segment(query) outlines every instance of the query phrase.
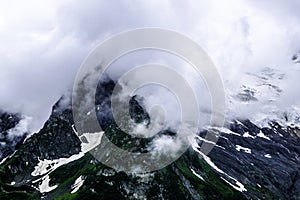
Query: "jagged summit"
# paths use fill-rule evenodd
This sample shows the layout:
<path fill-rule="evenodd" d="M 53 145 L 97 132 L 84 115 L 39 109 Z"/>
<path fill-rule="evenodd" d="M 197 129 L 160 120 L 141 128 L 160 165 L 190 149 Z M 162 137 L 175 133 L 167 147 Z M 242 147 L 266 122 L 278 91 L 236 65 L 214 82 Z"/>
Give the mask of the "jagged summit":
<path fill-rule="evenodd" d="M 280 122 L 270 120 L 263 126 L 259 126 L 251 120 L 243 119 L 228 121 L 225 127 L 206 127 L 220 136 L 212 152 L 208 155 L 203 155 L 199 147 L 204 143 L 212 143 L 205 139 L 206 130 L 197 134 L 189 149 L 176 161 L 167 167 L 150 173 L 140 174 L 129 174 L 109 168 L 98 161 L 88 152 L 89 148 L 87 142 L 97 140 L 101 141 L 101 134 L 94 138 L 86 134 L 86 142 L 82 141 L 76 134 L 69 99 L 61 98 L 53 107 L 52 114 L 40 131 L 26 140 L 13 155 L 5 160 L 0 166 L 0 199 L 20 198 L 25 199 L 160 199 L 300 199 L 300 164 L 299 157 L 300 153 L 299 122 L 299 115 L 295 112 L 286 113 Z M 114 87 L 114 82 L 109 80 L 99 85 L 95 108 L 100 124 L 105 126 L 105 133 L 116 145 L 133 152 L 147 152 L 152 139 L 135 139 L 120 130 L 115 123 L 110 111 L 106 109 L 110 104 L 111 91 Z M 130 116 L 137 123 L 151 124 L 151 119 L 143 106 L 143 97 L 133 96 L 130 100 Z M 174 133 L 170 130 L 158 133 L 158 136 L 173 137 Z M 8 121 L 4 120 L 0 123 L 3 128 Z M 286 123 L 294 120 L 293 124 Z"/>

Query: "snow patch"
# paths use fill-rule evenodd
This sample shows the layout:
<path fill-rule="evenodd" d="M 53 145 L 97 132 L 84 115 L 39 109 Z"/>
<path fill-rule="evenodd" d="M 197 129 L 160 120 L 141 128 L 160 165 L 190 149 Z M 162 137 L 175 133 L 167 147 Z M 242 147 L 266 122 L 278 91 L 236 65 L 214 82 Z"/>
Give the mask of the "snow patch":
<path fill-rule="evenodd" d="M 63 158 L 52 160 L 40 160 L 39 158 L 39 162 L 36 167 L 35 165 L 35 169 L 31 174 L 32 176 L 36 176 L 43 175 L 47 173 L 49 173 L 53 171 L 59 167 L 63 165 L 67 164 L 84 156 L 84 154 L 85 153 L 81 152 L 78 154 L 72 155 L 71 157 L 67 158 Z"/>
<path fill-rule="evenodd" d="M 83 184 L 84 183 L 84 179 L 83 176 L 81 176 L 77 178 L 74 183 L 71 187 L 73 190 L 72 189 L 71 194 L 76 193 L 80 188 Z"/>
<path fill-rule="evenodd" d="M 269 140 L 271 140 L 268 136 L 264 135 L 264 134 L 260 129 L 260 132 L 256 135 L 258 136 L 253 136 L 248 133 L 250 132 L 245 132 L 243 135 L 243 137 L 247 138 L 251 138 L 254 139 L 258 137 L 263 138 Z"/>
<path fill-rule="evenodd" d="M 227 128 L 223 127 L 209 127 L 210 129 L 218 131 L 222 133 L 235 135 L 238 136 L 242 136 L 238 133 L 236 133 L 232 131 Z"/>
<path fill-rule="evenodd" d="M 73 130 L 82 142 L 81 144 L 81 148 L 82 152 L 86 153 L 87 152 L 91 150 L 100 144 L 102 137 L 104 133 L 105 132 L 91 133 L 86 133 L 79 135 L 79 134 L 76 130 L 73 123 L 72 128 Z M 83 139 L 84 137 L 84 141 Z"/>
<path fill-rule="evenodd" d="M 245 147 L 239 146 L 241 145 L 236 145 L 236 149 L 237 151 L 241 151 L 241 150 L 245 152 L 246 153 L 251 154 L 251 149 Z"/>
<path fill-rule="evenodd" d="M 204 178 L 193 170 L 194 169 L 191 169 L 192 173 L 197 177 L 203 181 L 204 181 Z"/>
<path fill-rule="evenodd" d="M 216 144 L 216 143 L 205 139 L 197 135 L 197 136 L 194 137 L 198 139 L 200 139 L 198 140 L 205 142 L 203 143 L 208 143 L 213 145 L 219 148 L 225 149 L 225 148 L 221 146 Z"/>
<path fill-rule="evenodd" d="M 238 181 L 234 179 L 235 180 L 235 184 L 237 185 L 235 185 L 226 180 L 226 179 L 222 177 L 220 178 L 226 182 L 235 189 L 241 192 L 246 191 L 248 190 L 244 187 L 244 185 L 239 182 Z"/>
<path fill-rule="evenodd" d="M 265 154 L 264 157 L 268 158 L 272 158 L 270 154 Z"/>
<path fill-rule="evenodd" d="M 50 179 L 49 175 L 45 175 L 47 176 L 43 177 L 43 181 L 42 182 L 39 186 L 39 190 L 42 194 L 43 193 L 49 192 L 57 188 L 58 186 L 59 185 L 49 186 Z"/>
<path fill-rule="evenodd" d="M 256 137 L 249 134 L 249 132 L 245 132 L 243 135 L 243 137 L 248 138 L 246 137 L 250 138 L 255 139 Z"/>
<path fill-rule="evenodd" d="M 12 154 L 8 156 L 1 160 L 3 161 L 0 162 L 0 166 L 2 164 L 8 159 L 14 156 L 14 155 L 17 151 L 16 149 L 16 151 L 12 153 Z"/>
<path fill-rule="evenodd" d="M 8 155 L 7 157 L 3 158 L 1 162 L 0 161 L 0 165 L 4 163 L 9 157 Z"/>
<path fill-rule="evenodd" d="M 260 131 L 258 135 L 257 133 L 257 137 L 260 137 L 268 140 L 272 140 L 270 138 L 265 135 L 264 134 L 260 129 Z"/>

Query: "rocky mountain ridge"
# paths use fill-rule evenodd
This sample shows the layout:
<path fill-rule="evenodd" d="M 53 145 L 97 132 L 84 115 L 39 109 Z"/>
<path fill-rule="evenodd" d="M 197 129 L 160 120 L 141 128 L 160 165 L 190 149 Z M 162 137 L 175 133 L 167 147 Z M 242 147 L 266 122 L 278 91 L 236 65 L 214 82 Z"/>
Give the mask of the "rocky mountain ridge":
<path fill-rule="evenodd" d="M 209 155 L 203 155 L 200 150 L 201 144 L 212 142 L 205 140 L 206 130 L 198 133 L 190 148 L 176 161 L 163 169 L 149 173 L 139 174 L 127 174 L 121 171 L 117 171 L 104 165 L 95 159 L 87 150 L 86 144 L 77 136 L 72 116 L 71 106 L 61 106 L 61 99 L 53 107 L 52 114 L 40 131 L 29 138 L 9 157 L 0 166 L 0 199 L 129 199 L 300 199 L 300 145 L 299 130 L 297 121 L 293 124 L 286 123 L 282 124 L 271 120 L 261 126 L 247 119 L 242 119 L 229 121 L 224 127 L 206 127 L 220 137 Z M 114 84 L 111 80 L 99 86 L 99 92 L 96 98 L 96 108 L 99 122 L 104 128 L 105 133 L 115 143 L 132 151 L 144 151 L 148 143 L 138 139 L 129 144 L 132 139 L 126 135 L 115 125 L 110 111 L 105 109 L 109 103 L 109 97 Z M 131 97 L 131 116 L 136 122 L 151 121 L 142 106 L 142 99 Z M 172 132 L 166 132 L 159 133 L 172 136 Z M 86 137 L 88 142 L 96 138 Z M 100 142 L 102 135 L 97 135 Z M 298 118 L 287 116 L 287 118 Z"/>

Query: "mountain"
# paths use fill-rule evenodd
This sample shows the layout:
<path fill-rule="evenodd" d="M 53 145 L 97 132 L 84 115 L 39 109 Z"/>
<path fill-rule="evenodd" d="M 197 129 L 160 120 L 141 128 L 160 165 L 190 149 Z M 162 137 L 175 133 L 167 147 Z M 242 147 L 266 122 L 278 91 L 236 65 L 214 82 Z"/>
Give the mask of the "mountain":
<path fill-rule="evenodd" d="M 19 147 L 22 143 L 28 134 L 24 128 L 24 124 L 26 126 L 28 119 L 24 117 L 19 114 L 9 113 L 2 111 L 0 111 L 0 162 L 5 158 L 10 155 L 15 151 L 15 149 Z"/>
<path fill-rule="evenodd" d="M 72 114 L 70 106 L 61 109 L 59 101 L 53 108 L 52 114 L 39 133 L 33 135 L 25 141 L 23 145 L 15 152 L 14 156 L 8 159 L 2 164 L 0 169 L 1 199 L 21 198 L 26 199 L 138 199 L 146 198 L 151 199 L 182 199 L 186 198 L 193 199 L 200 199 L 205 197 L 208 199 L 220 198 L 243 199 L 243 195 L 230 186 L 215 173 L 204 160 L 200 159 L 195 151 L 191 149 L 186 152 L 179 160 L 167 167 L 155 172 L 143 174 L 127 174 L 122 171 L 118 172 L 106 166 L 99 162 L 89 153 L 84 151 L 84 146 L 79 139 L 73 127 L 73 123 Z M 107 135 L 118 132 L 121 134 L 111 135 L 111 139 L 120 145 L 125 145 L 128 138 L 124 137 L 121 132 L 109 118 L 100 122 L 104 124 L 112 123 L 105 130 Z M 138 121 L 149 120 L 149 117 L 138 102 L 140 98 L 134 96 L 131 100 L 131 114 L 134 119 Z M 109 90 L 111 82 L 107 82 L 102 85 Z M 102 91 L 102 95 L 108 91 Z M 142 142 L 138 145 L 142 146 Z"/>
<path fill-rule="evenodd" d="M 94 147 L 93 141 L 101 142 L 101 134 L 105 135 L 118 146 L 134 152 L 146 152 L 148 146 L 153 138 L 145 139 L 135 138 L 125 133 L 116 125 L 111 110 L 107 109 L 110 104 L 110 97 L 115 84 L 113 80 L 108 80 L 99 84 L 96 97 L 96 106 L 98 120 L 105 132 L 95 136 L 87 133 L 82 137 L 78 137 L 73 120 L 71 102 L 65 103 L 66 96 L 61 98 L 53 107 L 51 116 L 46 122 L 41 130 L 27 138 L 10 157 L 6 158 L 0 165 L 0 199 L 158 199 L 300 199 L 300 131 L 296 113 L 286 115 L 287 120 L 292 120 L 296 123 L 284 123 L 269 119 L 262 124 L 246 119 L 239 119 L 229 120 L 224 127 L 208 127 L 196 135 L 190 148 L 177 160 L 163 169 L 147 173 L 127 173 L 115 170 L 104 165 L 92 156 L 88 151 Z M 143 98 L 139 96 L 133 96 L 130 100 L 130 116 L 137 123 L 151 123 L 151 118 L 144 108 L 143 103 Z M 204 138 L 208 130 L 212 131 L 220 137 L 209 155 L 204 155 L 200 150 L 200 146 L 204 143 L 212 143 Z M 247 91 L 233 98 L 234 101 L 256 101 L 246 95 L 255 95 L 251 91 Z M 163 130 L 156 137 L 164 136 L 172 137 L 176 134 L 170 130 Z M 12 127 L 9 120 L 1 120 L 1 127 Z"/>

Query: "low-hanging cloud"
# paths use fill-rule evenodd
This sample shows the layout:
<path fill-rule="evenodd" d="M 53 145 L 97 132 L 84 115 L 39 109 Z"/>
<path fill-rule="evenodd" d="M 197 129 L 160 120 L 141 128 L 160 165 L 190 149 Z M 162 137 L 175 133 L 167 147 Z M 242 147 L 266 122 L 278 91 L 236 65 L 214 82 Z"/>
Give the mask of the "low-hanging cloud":
<path fill-rule="evenodd" d="M 278 105 L 283 108 L 293 104 L 299 104 L 300 94 L 296 87 L 300 75 L 299 66 L 294 64 L 291 60 L 292 55 L 300 50 L 300 15 L 298 11 L 299 1 L 293 0 L 287 2 L 282 0 L 274 1 L 261 1 L 257 2 L 242 0 L 221 1 L 213 0 L 191 0 L 183 2 L 165 1 L 98 1 L 94 0 L 80 1 L 43 1 L 31 0 L 29 1 L 5 1 L 0 4 L 0 78 L 2 82 L 0 86 L 0 108 L 25 114 L 34 118 L 33 130 L 40 128 L 43 122 L 47 119 L 53 105 L 66 91 L 71 89 L 77 71 L 82 61 L 97 44 L 114 34 L 133 28 L 150 27 L 158 27 L 171 29 L 186 34 L 201 45 L 216 64 L 224 81 L 226 87 L 232 87 L 233 91 L 243 84 L 242 74 L 246 72 L 256 72 L 266 67 L 276 68 L 288 76 L 281 83 L 284 91 Z"/>

